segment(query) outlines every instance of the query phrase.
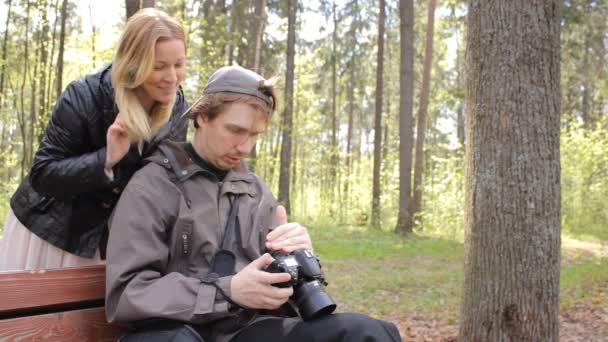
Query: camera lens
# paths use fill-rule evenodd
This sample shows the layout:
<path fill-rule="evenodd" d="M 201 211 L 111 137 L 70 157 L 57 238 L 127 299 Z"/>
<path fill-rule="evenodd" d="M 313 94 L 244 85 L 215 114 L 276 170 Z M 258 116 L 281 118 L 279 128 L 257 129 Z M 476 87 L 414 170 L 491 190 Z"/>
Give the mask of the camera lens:
<path fill-rule="evenodd" d="M 304 320 L 308 320 L 323 316 L 331 313 L 335 310 L 336 306 L 335 302 L 331 298 L 325 291 L 323 286 L 317 279 L 312 281 L 302 283 L 299 287 L 295 289 L 295 302 Z"/>

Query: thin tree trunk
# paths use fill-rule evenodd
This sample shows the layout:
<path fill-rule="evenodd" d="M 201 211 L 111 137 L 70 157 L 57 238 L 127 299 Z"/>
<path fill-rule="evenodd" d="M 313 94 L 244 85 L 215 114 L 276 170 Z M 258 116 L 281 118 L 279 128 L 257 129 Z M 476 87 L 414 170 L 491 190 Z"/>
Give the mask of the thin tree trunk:
<path fill-rule="evenodd" d="M 43 3 L 42 23 L 43 27 L 39 46 L 40 50 L 40 64 L 39 66 L 40 70 L 39 74 L 40 88 L 39 93 L 38 115 L 33 118 L 32 125 L 36 128 L 30 132 L 38 137 L 44 128 L 44 122 L 40 119 L 45 117 L 44 113 L 46 112 L 47 106 L 46 90 L 48 69 L 47 65 L 49 57 L 48 52 L 47 42 L 49 39 L 49 24 L 47 16 L 47 9 L 48 5 L 46 0 Z M 34 139 L 32 136 L 32 144 L 34 144 Z"/>
<path fill-rule="evenodd" d="M 38 133 L 37 139 L 38 145 L 42 141 L 44 134 L 44 128 L 48 120 L 50 113 L 50 102 L 52 101 L 53 83 L 54 80 L 52 71 L 53 69 L 53 63 L 55 56 L 55 52 L 57 33 L 57 24 L 61 19 L 59 15 L 59 0 L 55 0 L 55 20 L 53 26 L 53 30 L 51 38 L 51 49 L 50 53 L 47 59 L 47 66 L 46 66 L 48 78 L 46 84 L 44 85 L 45 97 L 44 111 L 39 114 L 38 119 L 38 124 L 41 129 Z"/>
<path fill-rule="evenodd" d="M 424 161 L 424 143 L 426 131 L 426 120 L 428 109 L 431 71 L 433 55 L 434 16 L 436 5 L 436 0 L 429 0 L 428 7 L 425 54 L 423 70 L 422 86 L 420 96 L 420 102 L 417 120 L 415 153 L 413 197 L 412 206 L 410 212 L 410 220 L 413 220 L 414 216 L 421 210 L 422 185 L 422 181 Z"/>
<path fill-rule="evenodd" d="M 412 232 L 413 228 L 410 211 L 411 191 L 412 152 L 413 146 L 413 107 L 414 85 L 414 7 L 413 0 L 400 0 L 399 4 L 400 22 L 400 107 L 399 114 L 400 160 L 399 210 L 397 224 L 395 228 L 396 232 L 404 235 Z"/>
<path fill-rule="evenodd" d="M 12 1 L 10 0 L 8 2 L 8 10 L 7 14 L 5 27 L 3 44 L 2 51 L 2 63 L 0 71 L 0 110 L 3 106 L 4 88 L 7 53 L 8 35 L 9 27 L 12 11 Z"/>
<path fill-rule="evenodd" d="M 62 81 L 63 71 L 63 62 L 65 41 L 65 37 L 67 14 L 67 10 L 68 0 L 63 0 L 61 12 L 61 27 L 60 32 L 58 53 L 57 62 L 57 69 L 56 92 L 56 98 L 58 99 L 62 93 L 63 87 Z"/>
<path fill-rule="evenodd" d="M 354 120 L 355 98 L 354 91 L 356 87 L 356 77 L 355 68 L 357 68 L 356 50 L 352 48 L 351 57 L 348 65 L 349 75 L 349 85 L 347 90 L 348 104 L 348 122 L 346 142 L 346 152 L 343 200 L 343 205 L 346 209 L 350 209 L 350 197 L 349 188 L 351 180 L 352 166 L 352 162 L 353 158 L 352 153 L 352 145 L 354 126 Z M 355 27 L 351 27 L 351 34 L 349 43 L 355 46 L 357 43 L 357 30 Z M 359 11 L 358 2 L 355 0 L 353 3 L 355 8 L 353 22 L 359 22 Z"/>
<path fill-rule="evenodd" d="M 260 71 L 260 57 L 264 30 L 266 19 L 266 14 L 265 10 L 266 4 L 266 0 L 255 0 L 254 7 L 254 17 L 251 28 L 252 38 L 254 45 L 253 49 L 250 54 L 250 59 L 248 64 L 249 68 L 259 73 Z M 257 153 L 257 143 L 252 149 L 250 159 L 250 171 L 255 172 Z"/>
<path fill-rule="evenodd" d="M 467 83 L 466 87 L 467 135 L 465 166 L 465 274 L 461 304 L 459 341 L 559 341 L 560 235 L 561 231 L 560 204 L 560 41 L 561 1 L 530 2 L 526 0 L 508 1 L 496 0 L 476 1 L 470 0 L 467 27 Z"/>
<path fill-rule="evenodd" d="M 90 2 L 88 6 L 91 24 L 92 33 L 91 38 L 92 59 L 92 70 L 96 68 L 96 26 L 95 26 L 93 17 Z"/>
<path fill-rule="evenodd" d="M 465 118 L 464 99 L 456 99 L 460 102 L 457 107 L 457 137 L 461 147 L 464 152 L 465 140 Z M 460 45 L 460 41 L 458 38 L 456 52 L 457 50 L 456 63 L 456 69 L 457 77 L 456 75 L 457 82 L 457 86 L 460 90 L 464 87 L 463 74 L 464 74 L 461 60 L 462 60 L 462 56 L 458 47 Z"/>
<path fill-rule="evenodd" d="M 22 80 L 20 90 L 20 109 L 18 117 L 21 135 L 22 148 L 20 179 L 23 179 L 25 175 L 26 164 L 28 155 L 27 145 L 27 128 L 25 108 L 25 87 L 29 70 L 29 30 L 30 8 L 31 6 L 30 1 L 26 1 L 25 34 L 23 65 L 23 69 Z"/>
<path fill-rule="evenodd" d="M 254 20 L 252 20 L 252 27 L 251 29 L 253 38 L 254 46 L 251 56 L 251 59 L 249 63 L 249 67 L 256 72 L 260 72 L 260 58 L 262 46 L 264 29 L 267 17 L 266 12 L 266 0 L 255 0 L 254 7 Z"/>
<path fill-rule="evenodd" d="M 380 229 L 380 179 L 381 157 L 382 127 L 383 82 L 384 58 L 385 11 L 385 0 L 379 0 L 378 32 L 377 55 L 376 83 L 375 106 L 374 133 L 374 148 L 373 171 L 372 200 L 371 224 L 373 228 Z"/>
<path fill-rule="evenodd" d="M 153 0 L 125 0 L 126 16 L 127 20 L 138 11 L 143 8 L 154 7 L 155 7 L 155 1 Z"/>
<path fill-rule="evenodd" d="M 229 45 L 231 40 L 229 27 L 225 27 L 226 31 L 224 32 L 225 44 L 221 44 L 218 54 L 224 58 L 222 62 L 225 63 L 228 59 L 228 54 L 230 54 L 229 49 Z M 217 13 L 225 18 L 225 25 L 229 25 L 228 11 L 225 0 L 218 0 L 217 5 Z M 210 22 L 215 21 L 215 19 L 209 18 Z"/>
<path fill-rule="evenodd" d="M 336 195 L 336 190 L 338 189 L 339 179 L 337 174 L 339 169 L 338 165 L 338 136 L 337 99 L 337 38 L 337 28 L 338 22 L 336 12 L 336 4 L 334 0 L 332 8 L 333 23 L 334 25 L 332 36 L 332 54 L 331 61 L 332 75 L 331 86 L 332 106 L 331 110 L 332 114 L 331 119 L 331 137 L 329 177 L 328 181 L 329 183 L 328 192 L 330 204 L 329 207 L 334 210 Z"/>
<path fill-rule="evenodd" d="M 238 7 L 240 0 L 233 0 L 232 2 L 231 9 L 230 18 L 227 18 L 227 22 L 229 23 L 227 33 L 228 38 L 226 39 L 227 44 L 226 49 L 228 65 L 232 65 L 234 58 L 234 44 L 235 46 L 234 40 L 236 29 L 237 31 L 236 25 L 236 21 L 238 17 Z"/>
<path fill-rule="evenodd" d="M 288 213 L 290 209 L 290 176 L 292 144 L 292 125 L 294 84 L 295 52 L 295 32 L 297 5 L 297 0 L 288 0 L 288 30 L 287 53 L 286 78 L 285 93 L 285 107 L 283 119 L 283 133 L 281 149 L 280 169 L 279 180 L 279 194 L 278 199 L 285 207 Z"/>

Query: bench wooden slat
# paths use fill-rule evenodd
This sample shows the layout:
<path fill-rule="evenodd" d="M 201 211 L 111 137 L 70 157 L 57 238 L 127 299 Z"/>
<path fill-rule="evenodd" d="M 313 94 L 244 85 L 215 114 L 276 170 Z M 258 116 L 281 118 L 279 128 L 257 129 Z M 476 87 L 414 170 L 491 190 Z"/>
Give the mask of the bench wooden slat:
<path fill-rule="evenodd" d="M 105 265 L 33 271 L 28 271 L 5 273 L 0 271 L 0 317 L 8 317 L 30 312 L 38 311 L 42 308 L 57 309 L 72 309 L 76 304 L 104 300 L 105 282 Z"/>
<path fill-rule="evenodd" d="M 12 319 L 0 320 L 0 341 L 73 341 L 115 341 L 120 335 L 124 328 L 118 325 L 109 325 L 106 321 L 105 315 L 103 307 L 95 308 L 40 315 L 24 317 Z"/>

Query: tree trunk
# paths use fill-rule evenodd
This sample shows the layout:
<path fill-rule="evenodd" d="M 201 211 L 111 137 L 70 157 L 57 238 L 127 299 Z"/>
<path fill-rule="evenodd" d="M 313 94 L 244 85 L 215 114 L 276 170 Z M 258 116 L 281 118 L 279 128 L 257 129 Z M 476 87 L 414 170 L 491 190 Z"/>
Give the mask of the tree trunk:
<path fill-rule="evenodd" d="M 542 2 L 489 0 L 485 1 L 470 1 L 467 28 L 467 82 L 466 87 L 467 135 L 465 171 L 465 275 L 461 305 L 459 341 L 559 341 L 559 328 L 560 230 L 560 158 L 559 154 L 560 128 L 560 0 Z"/>
<path fill-rule="evenodd" d="M 350 60 L 348 64 L 349 78 L 347 90 L 348 106 L 348 122 L 346 142 L 346 153 L 344 183 L 343 201 L 343 206 L 348 210 L 350 206 L 350 197 L 349 188 L 351 180 L 352 166 L 352 159 L 353 161 L 352 151 L 354 128 L 355 91 L 356 85 L 357 54 L 355 49 L 352 48 Z M 354 7 L 353 16 L 353 22 L 350 31 L 349 43 L 356 47 L 357 41 L 357 30 L 355 24 L 359 22 L 359 6 L 356 0 L 352 2 Z"/>
<path fill-rule="evenodd" d="M 154 7 L 155 7 L 155 1 L 153 0 L 125 0 L 126 16 L 127 20 L 138 11 L 143 8 Z"/>
<path fill-rule="evenodd" d="M 263 35 L 266 21 L 267 17 L 266 12 L 266 0 L 255 0 L 254 7 L 254 20 L 252 20 L 252 25 L 251 29 L 252 35 L 252 39 L 254 46 L 251 54 L 250 55 L 249 68 L 257 72 L 260 72 L 260 57 L 263 39 Z"/>
<path fill-rule="evenodd" d="M 332 114 L 331 119 L 331 142 L 329 176 L 328 183 L 329 181 L 328 193 L 329 205 L 332 210 L 335 210 L 336 198 L 339 183 L 338 170 L 338 129 L 337 104 L 337 27 L 338 23 L 336 11 L 336 4 L 334 0 L 332 8 L 333 23 L 334 25 L 332 36 L 332 54 L 331 59 L 332 69 L 331 88 L 332 106 L 331 110 Z"/>
<path fill-rule="evenodd" d="M 411 198 L 411 180 L 413 137 L 413 112 L 414 80 L 414 7 L 413 0 L 400 0 L 399 4 L 400 22 L 400 106 L 399 114 L 400 160 L 399 210 L 397 224 L 395 229 L 397 233 L 404 234 L 408 234 L 412 232 L 413 228 L 409 207 Z"/>
<path fill-rule="evenodd" d="M 260 57 L 263 40 L 263 36 L 266 19 L 266 0 L 255 0 L 254 7 L 254 18 L 252 21 L 251 32 L 254 45 L 253 49 L 250 53 L 250 59 L 248 63 L 249 68 L 259 73 L 260 71 Z M 249 167 L 252 172 L 255 172 L 257 152 L 257 143 L 252 149 L 250 157 L 250 163 Z"/>
<path fill-rule="evenodd" d="M 25 36 L 23 60 L 22 80 L 20 90 L 20 110 L 18 116 L 21 137 L 22 147 L 20 179 L 24 179 L 28 154 L 27 133 L 27 126 L 25 108 L 25 87 L 29 70 L 29 27 L 30 11 L 31 5 L 30 1 L 26 1 L 25 32 Z"/>
<path fill-rule="evenodd" d="M 457 116 L 457 138 L 460 144 L 462 151 L 464 151 L 465 145 L 465 116 L 464 99 L 461 99 L 458 95 Z M 457 46 L 456 50 L 457 52 L 455 64 L 457 85 L 458 89 L 464 89 L 464 75 L 462 61 L 462 55 L 459 48 L 460 42 L 460 38 L 457 41 Z"/>
<path fill-rule="evenodd" d="M 0 71 L 0 108 L 2 108 L 3 104 L 4 87 L 7 53 L 8 35 L 9 27 L 12 11 L 12 1 L 10 0 L 8 2 L 8 10 L 7 14 L 5 27 L 3 44 L 2 51 L 2 58 L 1 63 L 2 63 Z"/>
<path fill-rule="evenodd" d="M 96 67 L 96 26 L 95 26 L 90 3 L 89 6 L 88 6 L 91 24 L 92 33 L 91 37 L 92 61 L 92 69 L 93 71 Z"/>
<path fill-rule="evenodd" d="M 295 28 L 296 22 L 297 0 L 288 0 L 288 29 L 287 52 L 286 78 L 285 91 L 285 108 L 283 118 L 283 134 L 282 138 L 281 151 L 279 181 L 279 194 L 278 199 L 285 207 L 288 213 L 290 209 L 290 178 L 292 143 L 292 126 L 294 83 L 295 53 Z"/>
<path fill-rule="evenodd" d="M 39 77 L 39 88 L 40 86 L 39 95 L 38 114 L 34 119 L 32 123 L 36 129 L 31 134 L 37 134 L 36 137 L 40 136 L 44 128 L 47 108 L 46 90 L 47 80 L 47 75 L 49 71 L 47 67 L 48 59 L 48 48 L 47 43 L 50 38 L 49 35 L 49 24 L 47 16 L 47 2 L 43 0 L 42 30 L 40 42 Z M 32 137 L 32 145 L 34 139 Z M 40 140 L 36 141 L 40 143 Z"/>
<path fill-rule="evenodd" d="M 424 162 L 424 143 L 426 131 L 426 120 L 428 108 L 431 70 L 433 54 L 434 17 L 436 5 L 436 0 L 430 0 L 428 4 L 425 55 L 423 69 L 422 87 L 420 95 L 420 102 L 417 121 L 415 155 L 413 197 L 412 206 L 410 212 L 410 220 L 413 220 L 415 215 L 421 210 L 422 186 L 422 178 Z M 413 222 L 409 223 L 413 226 Z"/>
<path fill-rule="evenodd" d="M 38 123 L 41 130 L 38 132 L 37 141 L 39 145 L 42 140 L 44 135 L 44 129 L 50 115 L 50 102 L 52 101 L 53 83 L 54 79 L 52 75 L 54 56 L 55 58 L 55 53 L 58 23 L 61 19 L 59 15 L 60 6 L 59 5 L 59 0 L 55 0 L 55 3 L 53 7 L 55 11 L 54 15 L 55 21 L 54 21 L 52 34 L 50 39 L 51 43 L 50 53 L 47 59 L 47 74 L 48 76 L 46 84 L 44 85 L 45 97 L 44 112 L 41 113 L 38 118 Z"/>
<path fill-rule="evenodd" d="M 371 225 L 373 228 L 380 229 L 380 178 L 381 156 L 382 126 L 383 83 L 384 48 L 385 14 L 385 0 L 379 0 L 378 32 L 377 53 L 376 87 L 375 102 L 374 137 L 374 148 L 373 169 L 372 202 Z"/>
<path fill-rule="evenodd" d="M 68 0 L 63 0 L 61 12 L 61 27 L 60 32 L 58 53 L 57 62 L 57 69 L 56 92 L 56 98 L 58 99 L 62 93 L 63 87 L 62 81 L 63 71 L 63 62 L 65 41 L 65 37 L 67 14 L 67 10 Z"/>

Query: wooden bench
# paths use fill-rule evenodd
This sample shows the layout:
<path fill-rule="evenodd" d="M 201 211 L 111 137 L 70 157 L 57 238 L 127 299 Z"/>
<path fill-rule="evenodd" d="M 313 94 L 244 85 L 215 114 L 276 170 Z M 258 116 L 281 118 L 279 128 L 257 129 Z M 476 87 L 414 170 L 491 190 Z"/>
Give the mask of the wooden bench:
<path fill-rule="evenodd" d="M 106 321 L 104 309 L 105 283 L 105 265 L 33 271 L 9 272 L 0 272 L 0 341 L 115 341 L 125 328 L 111 324 Z"/>

